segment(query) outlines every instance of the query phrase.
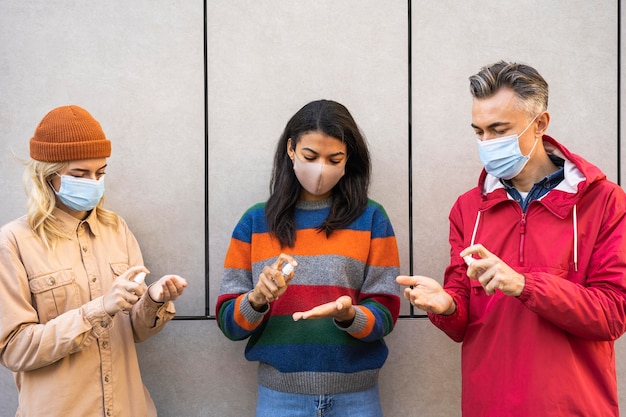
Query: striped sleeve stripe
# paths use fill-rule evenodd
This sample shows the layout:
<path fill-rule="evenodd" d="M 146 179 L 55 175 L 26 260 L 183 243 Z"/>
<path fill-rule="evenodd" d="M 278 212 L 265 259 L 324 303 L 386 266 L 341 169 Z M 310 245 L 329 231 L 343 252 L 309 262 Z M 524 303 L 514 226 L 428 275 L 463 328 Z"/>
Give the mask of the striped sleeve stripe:
<path fill-rule="evenodd" d="M 241 304 L 243 300 L 246 296 L 246 294 L 241 294 L 243 295 L 238 296 L 235 302 L 234 311 L 234 319 L 238 326 L 242 328 L 247 331 L 252 331 L 257 327 L 258 321 L 253 323 L 248 320 L 241 312 Z"/>
<path fill-rule="evenodd" d="M 396 240 L 394 236 L 389 237 L 372 239 L 369 257 L 368 264 L 372 266 L 394 267 L 398 267 L 400 263 L 398 249 Z"/>
<path fill-rule="evenodd" d="M 251 270 L 250 257 L 249 255 L 250 251 L 250 244 L 237 239 L 231 238 L 229 251 L 228 249 L 224 263 L 224 268 L 240 269 Z"/>

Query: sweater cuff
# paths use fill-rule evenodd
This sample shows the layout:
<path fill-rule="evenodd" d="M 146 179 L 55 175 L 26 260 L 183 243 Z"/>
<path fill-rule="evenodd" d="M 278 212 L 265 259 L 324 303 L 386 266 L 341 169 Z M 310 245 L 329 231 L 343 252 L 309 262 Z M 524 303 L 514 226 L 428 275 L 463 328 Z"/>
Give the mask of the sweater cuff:
<path fill-rule="evenodd" d="M 242 299 L 240 303 L 240 313 L 251 323 L 255 323 L 263 319 L 264 315 L 268 313 L 270 308 L 269 303 L 265 306 L 264 310 L 259 312 L 253 308 L 247 296 L 253 291 L 251 291 L 242 295 L 241 294 Z"/>
<path fill-rule="evenodd" d="M 334 322 L 335 326 L 339 329 L 347 332 L 351 334 L 357 334 L 363 331 L 367 324 L 367 317 L 365 313 L 361 309 L 361 307 L 354 305 L 355 312 L 355 316 L 352 323 L 347 327 L 341 326 L 335 319 Z"/>

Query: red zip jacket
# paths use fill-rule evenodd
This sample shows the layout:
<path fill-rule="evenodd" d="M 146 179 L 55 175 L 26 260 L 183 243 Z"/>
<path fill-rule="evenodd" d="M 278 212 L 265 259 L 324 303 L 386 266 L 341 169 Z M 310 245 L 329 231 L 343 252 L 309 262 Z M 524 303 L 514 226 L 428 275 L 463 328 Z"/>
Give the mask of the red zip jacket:
<path fill-rule="evenodd" d="M 524 215 L 519 204 L 509 197 L 501 183 L 483 170 L 477 187 L 460 196 L 450 212 L 451 261 L 445 272 L 444 288 L 453 297 L 458 308 L 451 316 L 429 314 L 429 319 L 455 341 L 462 342 L 462 409 L 464 417 L 479 417 L 619 416 L 615 361 L 614 341 L 626 331 L 626 195 L 619 186 L 607 180 L 599 168 L 569 151 L 549 136 L 543 136 L 543 144 L 548 152 L 565 160 L 565 179 L 544 197 L 531 203 Z M 488 297 L 478 281 L 467 278 L 465 265 L 459 253 L 473 243 L 480 243 L 525 277 L 525 286 L 520 296 L 512 297 L 499 292 Z"/>

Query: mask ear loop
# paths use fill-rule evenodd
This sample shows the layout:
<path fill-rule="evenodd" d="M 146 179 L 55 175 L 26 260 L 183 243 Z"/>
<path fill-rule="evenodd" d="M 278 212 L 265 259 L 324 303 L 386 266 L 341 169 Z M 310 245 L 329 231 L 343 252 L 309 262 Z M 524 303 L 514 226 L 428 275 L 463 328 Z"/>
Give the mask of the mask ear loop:
<path fill-rule="evenodd" d="M 519 143 L 519 138 L 525 133 L 534 122 L 537 118 L 539 115 L 538 113 L 531 121 L 527 126 L 518 136 L 518 141 Z M 529 159 L 534 150 L 537 144 L 538 140 L 537 136 L 536 138 L 532 148 L 528 155 L 526 155 Z"/>
<path fill-rule="evenodd" d="M 55 194 L 58 193 L 58 192 L 51 182 L 51 179 L 49 179 L 46 181 L 51 188 L 54 192 Z M 61 175 L 57 172 L 54 173 L 54 174 L 62 178 L 62 175 Z"/>

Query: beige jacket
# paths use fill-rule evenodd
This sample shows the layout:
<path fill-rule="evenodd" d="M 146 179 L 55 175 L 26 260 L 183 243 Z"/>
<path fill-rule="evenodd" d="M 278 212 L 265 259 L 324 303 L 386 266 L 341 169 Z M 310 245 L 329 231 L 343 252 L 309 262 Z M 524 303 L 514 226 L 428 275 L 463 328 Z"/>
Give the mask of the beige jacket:
<path fill-rule="evenodd" d="M 159 331 L 176 314 L 172 303 L 159 304 L 152 301 L 146 292 L 129 313 L 120 312 L 111 318 L 104 310 L 102 295 L 110 288 L 112 281 L 130 267 L 144 264 L 137 241 L 122 218 L 118 229 L 100 222 L 94 212 L 83 222 L 57 209 L 54 214 L 67 230 L 69 239 L 60 241 L 54 253 L 49 253 L 29 226 L 24 216 L 0 228 L 0 363 L 13 372 L 19 395 L 19 406 L 16 417 L 57 417 L 61 416 L 100 417 L 153 417 L 157 415 L 153 402 L 142 382 L 134 343 L 143 341 Z"/>

